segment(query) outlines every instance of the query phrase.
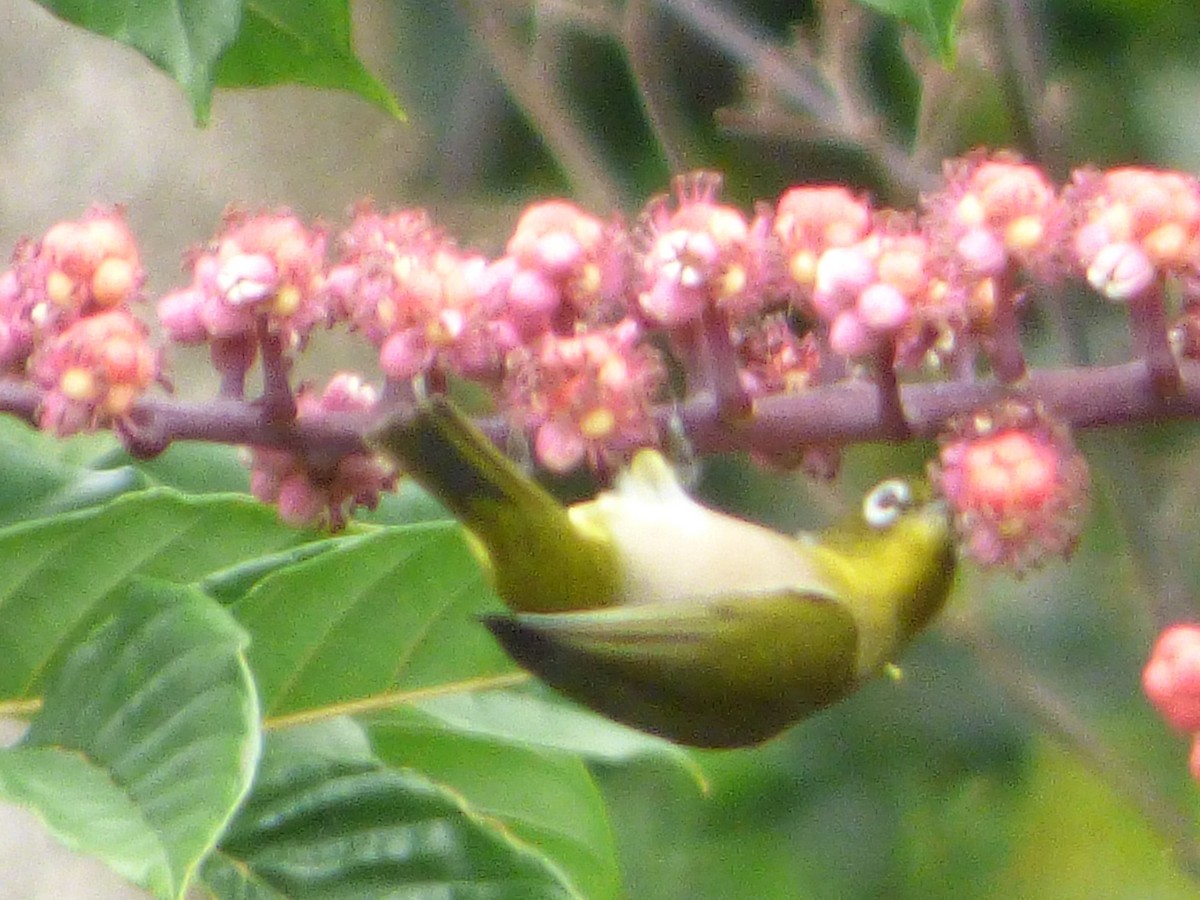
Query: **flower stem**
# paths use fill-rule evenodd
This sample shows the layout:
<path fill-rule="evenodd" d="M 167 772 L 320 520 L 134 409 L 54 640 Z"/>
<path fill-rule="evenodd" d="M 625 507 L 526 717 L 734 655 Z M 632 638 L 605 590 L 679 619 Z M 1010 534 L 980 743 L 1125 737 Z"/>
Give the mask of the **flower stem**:
<path fill-rule="evenodd" d="M 1169 344 L 1167 324 L 1163 304 L 1163 289 L 1160 281 L 1155 281 L 1150 288 L 1131 298 L 1129 312 L 1136 354 L 1144 360 L 1150 384 L 1159 397 L 1167 398 L 1177 394 L 1181 388 L 1181 378 L 1177 362 Z"/>
<path fill-rule="evenodd" d="M 751 412 L 751 401 L 741 382 L 736 351 L 732 341 L 726 316 L 719 310 L 709 307 L 704 314 L 701 326 L 703 333 L 702 346 L 706 351 L 704 355 L 708 370 L 706 380 L 716 399 L 719 414 L 726 422 L 738 422 L 745 419 Z"/>

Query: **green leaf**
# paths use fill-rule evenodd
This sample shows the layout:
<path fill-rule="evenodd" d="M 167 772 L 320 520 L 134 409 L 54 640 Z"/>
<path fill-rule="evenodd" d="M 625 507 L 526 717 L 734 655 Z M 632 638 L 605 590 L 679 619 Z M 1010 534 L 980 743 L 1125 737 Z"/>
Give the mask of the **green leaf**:
<path fill-rule="evenodd" d="M 314 541 L 277 552 L 255 557 L 210 574 L 198 582 L 198 587 L 210 596 L 225 604 L 231 604 L 241 599 L 260 581 L 268 575 L 337 548 L 345 542 L 345 537 Z"/>
<path fill-rule="evenodd" d="M 349 0 L 207 0 L 203 3 L 174 0 L 37 0 L 45 9 L 67 21 L 132 47 L 180 84 L 189 98 L 196 120 L 203 125 L 210 115 L 213 87 L 247 87 L 293 83 L 353 92 L 400 119 L 404 115 L 388 90 L 370 74 L 352 51 Z"/>
<path fill-rule="evenodd" d="M 533 900 L 571 896 L 555 869 L 496 822 L 478 814 L 459 797 L 414 772 L 386 766 L 373 756 L 360 729 L 346 719 L 270 734 L 253 791 L 203 871 L 204 884 L 219 897 L 287 898 L 441 897 Z"/>
<path fill-rule="evenodd" d="M 701 790 L 706 789 L 706 778 L 692 753 L 673 743 L 611 721 L 551 693 L 549 689 L 535 683 L 509 689 L 438 695 L 414 699 L 412 705 L 418 717 L 439 722 L 442 728 L 494 741 L 569 753 L 593 762 L 616 765 L 638 760 L 646 760 L 685 770 Z"/>
<path fill-rule="evenodd" d="M 89 440 L 62 441 L 39 432 L 11 416 L 0 416 L 0 470 L 5 473 L 0 482 L 0 525 L 23 521 L 99 504 L 128 491 L 143 487 L 146 480 L 137 470 L 127 465 L 100 471 L 77 464 L 76 459 L 92 457 L 96 442 Z"/>
<path fill-rule="evenodd" d="M 397 692 L 453 690 L 515 670 L 475 615 L 497 609 L 499 605 L 470 554 L 457 524 L 443 522 L 391 528 L 343 540 L 323 554 L 266 576 L 231 610 L 253 638 L 250 655 L 265 710 L 273 717 L 301 714 Z"/>
<path fill-rule="evenodd" d="M 378 507 L 374 510 L 360 510 L 355 513 L 354 520 L 359 523 L 367 523 L 383 525 L 401 525 L 429 521 L 450 521 L 452 518 L 446 509 L 410 479 L 402 478 L 394 492 L 389 492 L 382 494 Z"/>
<path fill-rule="evenodd" d="M 223 609 L 196 590 L 141 581 L 116 597 L 114 614 L 72 650 L 49 679 L 44 704 L 19 747 L 0 753 L 0 794 L 35 811 L 64 844 L 99 857 L 122 876 L 164 898 L 181 897 L 204 855 L 212 848 L 250 786 L 260 746 L 258 705 L 243 653 L 247 637 Z"/>
<path fill-rule="evenodd" d="M 600 794 L 582 759 L 565 752 L 539 747 L 518 738 L 508 739 L 473 729 L 469 724 L 451 723 L 418 709 L 408 708 L 387 712 L 370 722 L 369 731 L 376 751 L 385 761 L 410 766 L 465 798 L 472 808 L 503 823 L 508 830 L 558 865 L 579 896 L 599 900 L 618 896 L 620 885 L 614 840 Z"/>
<path fill-rule="evenodd" d="M 36 697 L 56 660 L 86 634 L 91 624 L 106 613 L 113 592 L 138 573 L 178 583 L 194 582 L 217 569 L 299 544 L 306 536 L 281 525 L 273 511 L 242 496 L 214 495 L 190 499 L 166 489 L 154 489 L 117 498 L 108 505 L 0 529 L 0 625 L 0 698 Z"/>
<path fill-rule="evenodd" d="M 954 36 L 956 20 L 963 0 L 857 0 L 862 4 L 897 19 L 912 28 L 918 33 L 932 53 L 945 65 L 952 64 L 955 55 Z"/>
<path fill-rule="evenodd" d="M 357 94 L 396 118 L 403 119 L 404 114 L 391 93 L 371 75 L 353 51 L 348 0 L 307 0 L 303 4 L 290 0 L 250 0 L 246 3 L 244 20 L 236 41 L 221 59 L 216 80 L 223 87 L 266 86 L 292 82 L 322 88 L 348 91 Z"/>
<path fill-rule="evenodd" d="M 179 83 L 189 98 L 198 121 L 205 122 L 209 114 L 216 65 L 223 52 L 233 44 L 242 27 L 244 0 L 207 0 L 203 4 L 176 0 L 108 0 L 99 3 L 92 0 L 36 0 L 45 8 L 62 19 L 132 47 Z"/>
<path fill-rule="evenodd" d="M 408 764 L 467 798 L 471 806 L 504 822 L 512 831 L 559 865 L 581 895 L 591 898 L 616 896 L 619 892 L 616 852 L 606 812 L 584 760 L 620 765 L 638 759 L 684 771 L 702 791 L 708 790 L 706 778 L 691 753 L 678 746 L 610 721 L 549 694 L 545 688 L 532 684 L 513 689 L 445 694 L 416 699 L 411 704 L 374 715 L 366 721 L 376 750 L 385 760 Z"/>
<path fill-rule="evenodd" d="M 152 482 L 192 494 L 237 492 L 245 494 L 250 490 L 249 471 L 240 459 L 238 449 L 227 445 L 194 441 L 180 441 L 173 444 L 162 453 L 150 460 L 135 460 L 122 448 L 118 447 L 93 462 L 94 468 L 134 467 Z"/>
<path fill-rule="evenodd" d="M 0 752 L 0 794 L 6 801 L 30 807 L 60 841 L 73 849 L 103 859 L 118 875 L 159 895 L 170 892 L 172 881 L 171 866 L 161 839 L 148 824 L 137 804 L 103 767 L 76 751 L 54 747 L 20 747 Z"/>

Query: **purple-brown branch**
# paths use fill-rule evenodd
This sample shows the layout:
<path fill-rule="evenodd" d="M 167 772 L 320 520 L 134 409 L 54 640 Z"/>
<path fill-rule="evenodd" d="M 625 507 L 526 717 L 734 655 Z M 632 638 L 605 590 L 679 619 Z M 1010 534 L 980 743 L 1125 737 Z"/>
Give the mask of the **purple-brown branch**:
<path fill-rule="evenodd" d="M 755 450 L 777 456 L 805 445 L 837 445 L 896 440 L 896 424 L 881 411 L 878 384 L 866 380 L 835 383 L 792 394 L 757 399 L 751 415 L 733 424 L 711 394 L 699 394 L 676 406 L 661 406 L 656 413 L 664 428 L 671 416 L 678 415 L 693 446 L 700 452 Z M 319 421 L 277 423 L 259 402 L 219 399 L 196 403 L 165 398 L 146 398 L 137 403 L 131 416 L 139 431 L 154 435 L 159 446 L 183 440 L 269 447 L 328 457 L 363 450 L 362 436 L 373 419 L 365 414 L 332 415 Z M 1093 428 L 1200 416 L 1200 363 L 1186 362 L 1180 366 L 1179 392 L 1164 397 L 1156 390 L 1143 361 L 1111 366 L 1031 370 L 1019 393 L 1025 400 L 1042 402 L 1056 417 L 1076 428 Z M 907 432 L 915 438 L 934 438 L 954 416 L 968 414 L 1012 392 L 990 379 L 899 385 L 899 394 Z M 0 380 L 0 409 L 32 422 L 43 392 L 26 381 Z M 507 427 L 496 419 L 483 423 L 486 431 L 500 442 Z"/>
<path fill-rule="evenodd" d="M 754 414 L 736 429 L 722 422 L 712 401 L 698 398 L 683 405 L 680 412 L 686 431 L 699 450 L 712 451 L 756 449 L 769 454 L 798 446 L 894 440 L 894 425 L 881 415 L 878 386 L 864 380 L 820 387 L 801 393 L 763 398 L 755 403 Z M 1142 361 L 1105 367 L 1031 370 L 1019 394 L 1029 401 L 1040 401 L 1060 419 L 1079 429 L 1200 416 L 1200 363 L 1183 364 L 1179 393 L 1165 398 L 1156 391 Z M 902 385 L 899 390 L 908 431 L 917 438 L 934 438 L 953 416 L 967 414 L 1012 392 L 991 379 L 971 382 L 960 381 Z"/>

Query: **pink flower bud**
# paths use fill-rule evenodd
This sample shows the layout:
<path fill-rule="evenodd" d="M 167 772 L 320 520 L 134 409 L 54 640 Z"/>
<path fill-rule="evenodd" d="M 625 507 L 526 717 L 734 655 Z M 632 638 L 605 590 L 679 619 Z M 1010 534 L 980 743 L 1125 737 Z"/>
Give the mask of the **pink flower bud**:
<path fill-rule="evenodd" d="M 537 265 L 549 274 L 561 275 L 567 273 L 578 264 L 583 255 L 583 249 L 574 235 L 561 231 L 555 231 L 543 235 L 534 246 L 534 255 Z"/>
<path fill-rule="evenodd" d="M 878 283 L 869 287 L 859 295 L 856 307 L 858 317 L 865 326 L 879 333 L 892 333 L 902 328 L 912 318 L 912 310 L 909 301 L 900 291 L 888 284 Z"/>
<path fill-rule="evenodd" d="M 878 345 L 878 335 L 867 327 L 855 312 L 847 311 L 838 315 L 830 326 L 829 339 L 830 348 L 837 354 L 852 358 L 861 358 L 870 355 Z"/>
<path fill-rule="evenodd" d="M 108 257 L 96 269 L 91 280 L 91 290 L 94 301 L 99 307 L 110 308 L 126 301 L 133 294 L 140 280 L 140 271 L 131 260 L 115 257 Z"/>
<path fill-rule="evenodd" d="M 198 310 L 199 317 L 208 335 L 215 339 L 231 338 L 243 335 L 252 335 L 254 330 L 255 315 L 253 310 L 228 304 L 220 296 L 207 295 Z"/>
<path fill-rule="evenodd" d="M 303 473 L 297 472 L 285 478 L 280 485 L 277 500 L 277 505 L 281 520 L 294 527 L 302 527 L 316 522 L 326 508 L 327 500 L 325 496 L 311 485 Z"/>
<path fill-rule="evenodd" d="M 278 496 L 279 488 L 279 479 L 277 474 L 273 469 L 257 468 L 250 473 L 250 486 L 251 494 L 262 503 L 273 503 Z"/>
<path fill-rule="evenodd" d="M 862 291 L 876 280 L 875 264 L 869 253 L 859 246 L 830 248 L 818 260 L 814 289 L 817 293 L 824 296 L 826 309 L 830 309 L 835 304 L 847 305 Z"/>
<path fill-rule="evenodd" d="M 1095 257 L 1103 248 L 1116 242 L 1110 228 L 1105 221 L 1094 221 L 1080 227 L 1075 233 L 1072 240 L 1072 252 L 1080 266 L 1085 269 L 1090 266 Z"/>
<path fill-rule="evenodd" d="M 664 276 L 653 282 L 652 287 L 638 296 L 639 304 L 645 314 L 654 321 L 668 328 L 678 327 L 697 320 L 702 314 L 705 307 L 705 298 L 702 293 L 682 287 L 676 278 Z"/>
<path fill-rule="evenodd" d="M 425 369 L 429 356 L 429 349 L 415 328 L 397 332 L 389 337 L 384 343 L 380 351 L 380 366 L 388 377 L 399 380 L 408 380 L 419 374 Z"/>
<path fill-rule="evenodd" d="M 319 398 L 319 409 L 330 412 L 340 412 L 363 411 L 372 409 L 378 401 L 378 392 L 373 386 L 364 381 L 360 374 L 349 372 L 339 372 L 334 375 Z M 306 392 L 305 398 L 315 396 Z"/>
<path fill-rule="evenodd" d="M 1142 685 L 1147 697 L 1167 722 L 1175 729 L 1186 732 L 1200 732 L 1200 625 L 1186 623 L 1172 626 L 1162 633 L 1155 644 L 1142 675 Z"/>
<path fill-rule="evenodd" d="M 170 292 L 160 299 L 157 309 L 159 321 L 171 339 L 182 344 L 191 344 L 203 342 L 209 336 L 200 312 L 205 299 L 203 293 L 195 288 L 188 288 Z"/>
<path fill-rule="evenodd" d="M 1105 246 L 1098 252 L 1085 273 L 1089 284 L 1107 299 L 1117 302 L 1125 301 L 1138 296 L 1153 285 L 1157 278 L 1156 268 L 1141 247 L 1132 243 L 1118 243 Z"/>
<path fill-rule="evenodd" d="M 1008 255 L 1003 242 L 993 231 L 983 228 L 974 228 L 969 230 L 960 238 L 955 246 L 956 253 L 975 274 L 985 277 L 994 277 L 1001 274 L 1007 265 Z"/>
<path fill-rule="evenodd" d="M 586 444 L 582 434 L 577 430 L 557 421 L 552 421 L 543 425 L 537 430 L 534 443 L 534 449 L 538 460 L 549 470 L 562 473 L 572 470 L 583 461 L 586 451 Z"/>
<path fill-rule="evenodd" d="M 508 291 L 508 299 L 514 311 L 521 318 L 550 316 L 557 308 L 561 299 L 559 289 L 536 270 L 522 269 L 517 272 L 510 283 Z"/>
<path fill-rule="evenodd" d="M 279 286 L 279 273 L 273 260 L 264 253 L 240 254 L 223 261 L 216 275 L 217 289 L 224 300 L 235 307 L 258 303 L 273 295 Z"/>

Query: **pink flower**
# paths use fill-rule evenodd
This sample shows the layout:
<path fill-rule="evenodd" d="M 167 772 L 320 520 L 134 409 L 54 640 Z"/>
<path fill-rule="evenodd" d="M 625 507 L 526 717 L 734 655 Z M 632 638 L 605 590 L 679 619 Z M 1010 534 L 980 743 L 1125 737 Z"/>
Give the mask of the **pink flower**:
<path fill-rule="evenodd" d="M 956 319 L 954 307 L 949 303 L 944 281 L 936 277 L 927 240 L 903 216 L 880 217 L 872 231 L 854 245 L 830 247 L 819 255 L 809 301 L 810 311 L 828 325 L 829 347 L 837 354 L 855 359 L 869 357 L 882 350 L 903 343 L 909 354 L 897 357 L 903 361 L 918 354 L 911 346 L 920 343 L 919 354 L 928 349 L 928 334 L 951 328 Z"/>
<path fill-rule="evenodd" d="M 1069 557 L 1084 527 L 1088 496 L 1087 462 L 1075 448 L 1068 431 L 1042 408 L 1011 398 L 992 408 L 955 419 L 941 439 L 941 451 L 930 475 L 950 505 L 965 553 L 983 566 L 1004 566 L 1020 574 L 1054 556 Z"/>
<path fill-rule="evenodd" d="M 335 531 L 344 526 L 349 512 L 356 507 L 375 508 L 383 491 L 394 489 L 396 474 L 374 455 L 366 452 L 348 454 L 334 460 L 313 460 L 299 454 L 273 448 L 251 447 L 251 491 L 260 501 L 277 504 L 282 520 L 296 527 L 325 524 Z M 331 415 L 371 411 L 378 402 L 377 392 L 357 375 L 343 372 L 335 375 L 320 395 L 303 387 L 297 396 L 297 417 L 299 421 L 318 421 Z"/>
<path fill-rule="evenodd" d="M 643 341 L 641 330 L 634 320 L 626 319 L 615 325 L 568 337 L 547 333 L 531 347 L 514 353 L 506 384 L 506 395 L 520 425 L 534 430 L 534 451 L 540 463 L 554 471 L 565 472 L 588 460 L 593 462 L 624 457 L 632 447 L 657 444 L 657 427 L 652 415 L 652 404 L 666 376 L 656 352 Z"/>
<path fill-rule="evenodd" d="M 326 291 L 330 298 L 336 318 L 344 319 L 378 345 L 393 330 L 411 327 L 424 317 L 426 309 L 435 302 L 441 287 L 434 260 L 440 252 L 453 246 L 447 237 L 433 225 L 423 210 L 402 210 L 383 215 L 367 203 L 356 208 L 351 225 L 338 237 L 339 259 L 326 280 Z"/>
<path fill-rule="evenodd" d="M 1200 625 L 1189 623 L 1175 624 L 1162 632 L 1155 644 L 1142 675 L 1142 684 L 1146 696 L 1171 727 L 1183 732 L 1194 733 L 1200 732 Z"/>
<path fill-rule="evenodd" d="M 197 344 L 205 342 L 210 337 L 201 312 L 205 303 L 205 294 L 194 286 L 173 291 L 165 295 L 159 300 L 157 311 L 160 323 L 171 340 L 181 344 Z"/>
<path fill-rule="evenodd" d="M 128 414 L 136 400 L 158 376 L 159 356 L 149 345 L 145 327 L 124 310 L 114 310 L 80 319 L 38 350 L 32 362 L 31 378 L 46 391 L 39 414 L 39 426 L 63 436 L 107 424 Z"/>
<path fill-rule="evenodd" d="M 483 256 L 458 249 L 418 211 L 406 210 L 384 216 L 366 206 L 360 207 L 350 228 L 339 238 L 343 256 L 327 280 L 327 291 L 338 312 L 379 347 L 380 366 L 389 378 L 406 381 L 435 369 L 485 381 L 500 380 L 506 355 L 518 339 L 517 328 L 502 315 L 502 292 L 496 272 Z"/>
<path fill-rule="evenodd" d="M 259 320 L 284 338 L 285 346 L 303 343 L 316 325 L 331 319 L 323 291 L 326 236 L 322 229 L 308 227 L 291 211 L 250 214 L 235 210 L 227 213 L 221 231 L 207 247 L 191 256 L 192 282 L 187 288 L 167 294 L 158 305 L 159 320 L 172 339 L 183 343 L 254 338 Z"/>
<path fill-rule="evenodd" d="M 96 206 L 78 220 L 58 222 L 38 242 L 22 241 L 13 253 L 13 267 L 0 277 L 0 368 L 20 374 L 39 341 L 52 339 L 84 316 L 126 307 L 139 293 L 145 277 L 138 251 L 120 208 L 105 208 Z"/>
<path fill-rule="evenodd" d="M 800 303 L 809 296 L 816 282 L 818 263 L 827 250 L 851 246 L 862 240 L 870 230 L 872 219 L 871 205 L 866 198 L 856 196 L 843 187 L 830 185 L 793 186 L 781 196 L 776 208 L 772 230 L 782 250 L 785 282 L 789 287 L 795 302 Z"/>
<path fill-rule="evenodd" d="M 1042 170 L 1010 153 L 986 154 L 979 152 L 944 164 L 944 189 L 924 199 L 925 212 L 924 223 L 935 243 L 949 251 L 950 258 L 958 263 L 966 280 L 1002 276 L 1008 268 L 1020 267 L 1040 281 L 1054 281 L 1062 267 L 1060 259 L 1067 221 L 1055 187 Z"/>
<path fill-rule="evenodd" d="M 504 256 L 496 263 L 506 293 L 504 314 L 523 335 L 533 336 L 551 328 L 566 334 L 574 330 L 577 322 L 584 325 L 609 323 L 624 316 L 631 265 L 629 241 L 623 229 L 615 224 L 606 224 L 567 201 L 551 200 L 529 206 L 519 219 Z"/>
<path fill-rule="evenodd" d="M 698 172 L 675 178 L 675 204 L 665 197 L 652 201 L 643 216 L 645 240 L 640 262 L 642 286 L 637 298 L 642 311 L 651 321 L 673 329 L 699 320 L 708 308 L 720 309 L 726 316 L 737 317 L 753 314 L 764 308 L 769 280 L 769 220 L 762 214 L 750 223 L 740 211 L 714 202 L 721 185 L 720 176 L 710 172 Z"/>
<path fill-rule="evenodd" d="M 1072 250 L 1075 264 L 1087 276 L 1090 283 L 1108 299 L 1123 301 L 1135 295 L 1133 284 L 1144 288 L 1170 274 L 1193 280 L 1200 272 L 1200 182 L 1185 173 L 1137 167 L 1124 167 L 1102 172 L 1083 170 L 1075 172 L 1067 196 L 1079 221 L 1073 236 Z M 1136 278 L 1110 276 L 1120 262 L 1127 267 L 1134 254 L 1138 257 Z M 1151 268 L 1157 277 L 1150 280 L 1140 273 L 1143 268 Z M 1122 248 L 1117 257 L 1112 257 L 1114 247 Z"/>
<path fill-rule="evenodd" d="M 27 262 L 34 270 L 31 281 L 44 295 L 55 316 L 66 316 L 67 320 L 127 303 L 141 287 L 144 275 L 136 246 L 121 209 L 94 207 L 79 220 L 59 222 L 47 232 Z"/>

